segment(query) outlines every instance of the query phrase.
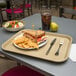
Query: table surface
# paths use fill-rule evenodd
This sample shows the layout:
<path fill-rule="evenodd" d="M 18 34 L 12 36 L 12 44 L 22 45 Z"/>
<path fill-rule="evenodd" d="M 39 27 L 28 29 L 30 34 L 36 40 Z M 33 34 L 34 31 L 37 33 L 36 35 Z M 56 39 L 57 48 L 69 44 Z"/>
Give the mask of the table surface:
<path fill-rule="evenodd" d="M 52 74 L 56 76 L 67 76 L 65 75 L 70 76 L 75 76 L 76 74 L 76 63 L 72 61 L 70 60 L 72 59 L 68 59 L 66 62 L 62 63 L 56 63 L 50 62 L 43 60 L 42 60 L 35 58 L 30 57 L 18 54 L 7 52 L 6 52 L 1 49 L 1 45 L 13 35 L 17 32 L 8 32 L 6 31 L 2 28 L 0 28 L 0 52 L 5 55 L 13 59 L 14 60 L 21 62 L 25 63 L 24 64 L 29 66 L 36 70 L 37 70 L 43 73 L 50 74 L 51 75 Z M 59 26 L 59 28 L 58 32 L 55 33 L 67 34 L 71 36 L 72 36 L 73 40 L 73 43 L 76 43 L 76 33 L 75 35 L 76 31 L 76 20 L 67 19 L 63 18 L 55 17 L 53 15 L 52 20 L 52 21 L 56 22 Z M 23 19 L 25 22 L 25 29 L 31 29 L 32 28 L 32 24 L 36 25 L 35 26 L 35 29 L 39 29 L 41 26 L 42 25 L 41 20 L 41 15 L 40 14 L 37 14 L 33 15 L 29 17 Z"/>

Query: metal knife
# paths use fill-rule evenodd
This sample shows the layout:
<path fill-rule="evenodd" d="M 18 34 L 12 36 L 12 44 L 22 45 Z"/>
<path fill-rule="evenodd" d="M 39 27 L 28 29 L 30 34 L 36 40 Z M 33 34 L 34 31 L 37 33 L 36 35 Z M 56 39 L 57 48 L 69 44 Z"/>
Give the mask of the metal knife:
<path fill-rule="evenodd" d="M 50 50 L 54 44 L 56 40 L 56 38 L 54 38 L 52 42 L 51 41 L 50 46 L 46 53 L 47 56 L 48 54 L 50 51 Z"/>

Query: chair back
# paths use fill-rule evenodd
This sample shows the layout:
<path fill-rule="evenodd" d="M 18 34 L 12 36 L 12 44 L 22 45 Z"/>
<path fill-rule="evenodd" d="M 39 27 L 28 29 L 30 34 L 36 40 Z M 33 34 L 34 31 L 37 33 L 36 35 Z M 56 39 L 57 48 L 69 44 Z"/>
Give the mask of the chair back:
<path fill-rule="evenodd" d="M 32 8 L 33 2 L 33 0 L 25 0 L 25 9 L 26 9 L 28 13 L 28 17 L 29 16 L 33 14 Z"/>

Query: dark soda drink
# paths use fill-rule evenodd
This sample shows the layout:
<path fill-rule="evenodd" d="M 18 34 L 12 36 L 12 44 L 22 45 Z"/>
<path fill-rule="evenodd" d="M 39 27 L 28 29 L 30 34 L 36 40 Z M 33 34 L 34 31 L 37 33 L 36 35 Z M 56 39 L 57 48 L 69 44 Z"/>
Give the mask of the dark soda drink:
<path fill-rule="evenodd" d="M 50 29 L 51 16 L 51 14 L 47 12 L 41 14 L 42 22 L 42 29 L 45 30 L 49 31 Z"/>

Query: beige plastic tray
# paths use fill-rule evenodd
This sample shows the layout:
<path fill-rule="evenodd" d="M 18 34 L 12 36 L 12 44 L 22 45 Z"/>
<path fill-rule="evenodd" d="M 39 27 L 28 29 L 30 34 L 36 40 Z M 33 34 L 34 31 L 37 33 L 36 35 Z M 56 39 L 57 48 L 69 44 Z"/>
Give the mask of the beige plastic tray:
<path fill-rule="evenodd" d="M 46 32 L 46 34 L 48 37 L 48 41 L 46 45 L 38 49 L 32 50 L 24 50 L 16 48 L 12 43 L 12 40 L 17 36 L 21 34 L 23 30 L 20 31 L 13 36 L 8 40 L 2 44 L 2 48 L 4 51 L 8 51 L 11 52 L 25 55 L 37 58 L 46 60 L 56 62 L 63 62 L 68 59 L 69 54 L 72 41 L 72 38 L 70 36 L 61 34 L 54 33 L 48 32 Z M 46 55 L 46 51 L 47 51 L 49 47 L 51 42 L 55 37 L 56 39 L 56 41 L 50 51 L 48 55 Z M 57 50 L 59 46 L 60 41 L 63 41 L 64 42 L 60 49 L 59 55 L 57 56 L 56 57 L 55 53 Z"/>

